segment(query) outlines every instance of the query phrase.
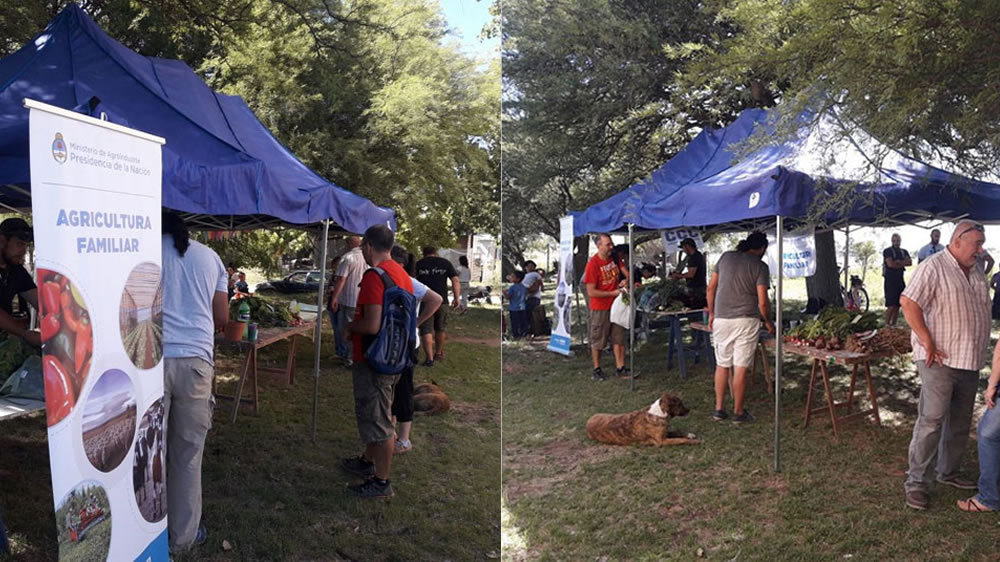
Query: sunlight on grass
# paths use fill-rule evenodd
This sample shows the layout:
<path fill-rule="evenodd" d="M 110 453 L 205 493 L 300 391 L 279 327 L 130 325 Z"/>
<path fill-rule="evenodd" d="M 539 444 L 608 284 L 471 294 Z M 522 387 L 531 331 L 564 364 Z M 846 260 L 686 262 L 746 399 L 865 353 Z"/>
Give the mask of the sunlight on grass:
<path fill-rule="evenodd" d="M 517 527 L 513 516 L 507 507 L 506 501 L 501 500 L 501 518 L 502 532 L 501 536 L 502 550 L 502 556 L 504 560 L 521 560 L 525 559 L 528 553 L 527 548 L 527 542 L 519 528 Z"/>

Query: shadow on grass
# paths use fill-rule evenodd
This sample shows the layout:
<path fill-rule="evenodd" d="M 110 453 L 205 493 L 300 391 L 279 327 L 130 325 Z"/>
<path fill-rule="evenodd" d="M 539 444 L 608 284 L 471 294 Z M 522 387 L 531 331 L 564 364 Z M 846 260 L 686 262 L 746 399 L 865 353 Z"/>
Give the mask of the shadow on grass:
<path fill-rule="evenodd" d="M 244 407 L 235 425 L 230 422 L 232 403 L 220 399 L 206 445 L 203 468 L 203 521 L 209 532 L 208 542 L 188 555 L 173 557 L 176 562 L 199 560 L 477 560 L 499 558 L 500 546 L 500 411 L 500 348 L 481 344 L 449 343 L 447 359 L 431 368 L 416 367 L 415 380 L 419 383 L 434 378 L 453 399 L 453 410 L 441 415 L 417 417 L 412 432 L 413 450 L 394 459 L 391 476 L 396 496 L 388 501 L 361 500 L 347 494 L 345 487 L 356 480 L 339 469 L 340 459 L 359 453 L 350 371 L 334 361 L 329 323 L 324 325 L 322 363 L 319 385 L 316 441 L 311 440 L 313 392 L 313 346 L 307 342 L 297 345 L 297 382 L 291 387 L 263 378 L 260 386 L 261 410 L 257 417 Z M 16 560 L 55 560 L 57 555 L 44 416 L 3 423 L 0 438 L 0 505 L 14 542 Z M 221 352 L 215 360 L 221 393 L 233 393 L 241 357 Z M 471 333 L 485 332 L 500 322 L 498 311 L 483 311 L 464 317 L 453 325 Z M 287 351 L 283 343 L 265 349 L 260 356 L 260 366 L 282 366 Z"/>
<path fill-rule="evenodd" d="M 504 557 L 510 560 L 612 559 L 675 560 L 697 558 L 699 550 L 709 559 L 833 560 L 838 559 L 996 559 L 994 543 L 980 538 L 996 529 L 996 517 L 975 517 L 958 512 L 953 503 L 970 493 L 933 486 L 931 509 L 919 515 L 903 506 L 902 487 L 908 446 L 920 387 L 909 359 L 884 360 L 871 366 L 884 427 L 867 420 L 842 424 L 840 438 L 833 437 L 828 416 L 816 415 L 807 429 L 802 422 L 811 364 L 787 355 L 783 375 L 780 430 L 782 471 L 774 472 L 774 402 L 759 374 L 748 388 L 747 407 L 757 420 L 745 426 L 710 421 L 714 402 L 712 370 L 704 363 L 691 366 L 687 380 L 666 367 L 666 333 L 656 333 L 636 355 L 636 392 L 630 392 L 628 380 L 590 381 L 590 350 L 578 345 L 569 359 L 545 351 L 538 345 L 517 343 L 504 345 L 503 412 Z M 671 428 L 696 433 L 705 441 L 702 445 L 677 447 L 611 447 L 590 442 L 583 431 L 587 418 L 598 412 L 619 413 L 648 407 L 665 390 L 679 394 L 691 411 L 689 417 L 671 420 Z M 845 397 L 850 372 L 840 366 L 830 372 L 837 399 Z M 969 444 L 963 472 L 976 475 L 974 438 Z M 857 387 L 858 407 L 867 405 L 867 390 L 861 378 Z M 601 355 L 605 366 L 612 364 L 610 355 Z"/>

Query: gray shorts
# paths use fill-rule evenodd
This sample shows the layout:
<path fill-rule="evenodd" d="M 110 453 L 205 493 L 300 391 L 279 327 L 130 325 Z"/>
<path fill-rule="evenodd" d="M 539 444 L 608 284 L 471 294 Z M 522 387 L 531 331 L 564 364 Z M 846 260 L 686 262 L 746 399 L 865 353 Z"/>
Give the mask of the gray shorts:
<path fill-rule="evenodd" d="M 367 362 L 359 361 L 353 364 L 352 372 L 356 418 L 361 441 L 365 444 L 387 441 L 393 437 L 394 430 L 391 420 L 391 409 L 394 387 L 401 375 L 379 374 L 370 369 Z"/>

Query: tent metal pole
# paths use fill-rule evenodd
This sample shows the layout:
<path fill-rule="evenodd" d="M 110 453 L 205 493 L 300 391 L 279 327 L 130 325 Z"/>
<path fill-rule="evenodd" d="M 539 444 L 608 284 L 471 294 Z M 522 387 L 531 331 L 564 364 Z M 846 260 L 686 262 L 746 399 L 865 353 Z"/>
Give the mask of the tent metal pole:
<path fill-rule="evenodd" d="M 321 355 L 321 337 L 323 320 L 325 289 L 329 224 L 329 218 L 323 221 L 320 252 L 321 268 L 321 273 L 317 298 L 317 313 L 314 337 L 314 387 L 312 417 L 311 439 L 315 443 L 317 432 L 318 396 Z"/>
<path fill-rule="evenodd" d="M 776 238 L 778 254 L 775 315 L 776 313 L 775 332 L 775 344 L 774 413 L 774 472 L 781 472 L 780 455 L 780 424 L 781 402 L 781 384 L 783 360 L 782 313 L 783 287 L 783 217 L 779 215 L 776 218 Z"/>
<path fill-rule="evenodd" d="M 845 238 L 844 261 L 844 278 L 843 285 L 846 289 L 850 290 L 848 283 L 849 258 L 850 238 L 850 229 L 849 225 L 845 225 Z"/>
<path fill-rule="evenodd" d="M 628 291 L 629 299 L 630 318 L 629 341 L 629 359 L 630 385 L 630 390 L 634 392 L 635 388 L 634 353 L 634 337 L 635 301 L 633 292 L 634 280 L 630 277 L 634 272 L 633 223 L 628 223 L 629 271 L 626 290 Z"/>

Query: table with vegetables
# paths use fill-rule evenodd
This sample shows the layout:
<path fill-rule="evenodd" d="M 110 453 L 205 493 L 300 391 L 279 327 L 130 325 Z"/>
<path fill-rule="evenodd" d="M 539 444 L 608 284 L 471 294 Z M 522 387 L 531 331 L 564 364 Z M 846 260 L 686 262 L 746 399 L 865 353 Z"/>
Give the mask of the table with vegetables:
<path fill-rule="evenodd" d="M 259 397 L 258 374 L 275 375 L 288 385 L 294 384 L 296 336 L 311 337 L 315 327 L 315 322 L 306 322 L 291 312 L 285 304 L 271 302 L 261 297 L 250 296 L 234 300 L 230 303 L 231 318 L 236 318 L 241 304 L 245 302 L 249 305 L 251 322 L 258 324 L 258 335 L 255 341 L 244 339 L 238 342 L 226 342 L 220 333 L 216 338 L 216 346 L 231 346 L 240 350 L 244 355 L 235 395 L 222 395 L 217 392 L 213 380 L 213 392 L 217 398 L 233 400 L 234 404 L 231 419 L 235 423 L 241 404 L 251 404 L 255 415 L 259 413 Z M 288 341 L 288 348 L 284 367 L 280 368 L 257 367 L 259 350 L 282 341 Z M 249 378 L 252 385 L 248 397 L 243 399 L 243 391 Z"/>
<path fill-rule="evenodd" d="M 861 314 L 834 307 L 827 307 L 820 312 L 816 318 L 793 328 L 784 334 L 785 352 L 812 359 L 812 366 L 804 418 L 807 427 L 813 415 L 827 411 L 830 415 L 833 434 L 838 435 L 839 424 L 848 420 L 872 416 L 877 424 L 881 425 L 877 400 L 870 367 L 872 361 L 904 354 L 911 352 L 910 331 L 902 328 L 888 327 L 879 328 L 879 315 L 872 312 Z M 840 402 L 835 401 L 831 388 L 828 365 L 839 364 L 851 367 L 851 375 L 846 399 Z M 863 373 L 871 406 L 868 410 L 854 411 L 855 388 L 859 372 Z M 822 382 L 827 405 L 813 408 L 818 382 Z M 839 409 L 844 409 L 844 415 L 839 414 Z"/>
<path fill-rule="evenodd" d="M 638 298 L 636 309 L 640 315 L 637 319 L 637 337 L 641 340 L 647 340 L 652 324 L 663 322 L 669 326 L 667 369 L 672 369 L 674 356 L 677 356 L 681 378 L 687 377 L 686 354 L 694 354 L 696 364 L 700 361 L 705 346 L 696 333 L 693 347 L 684 347 L 681 319 L 701 315 L 706 309 L 699 307 L 691 307 L 692 297 L 688 295 L 686 284 L 683 280 L 666 279 L 655 283 L 646 284 L 636 291 Z"/>

